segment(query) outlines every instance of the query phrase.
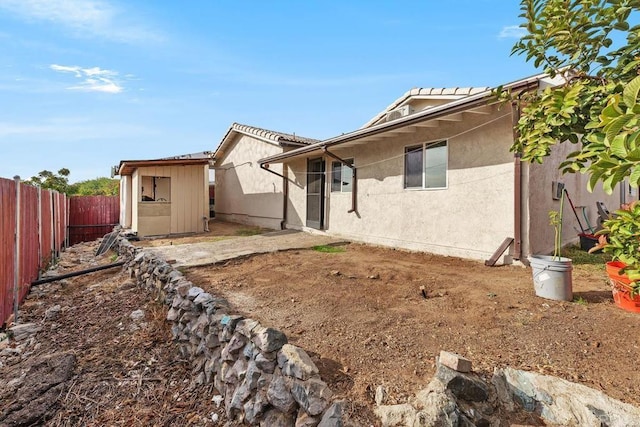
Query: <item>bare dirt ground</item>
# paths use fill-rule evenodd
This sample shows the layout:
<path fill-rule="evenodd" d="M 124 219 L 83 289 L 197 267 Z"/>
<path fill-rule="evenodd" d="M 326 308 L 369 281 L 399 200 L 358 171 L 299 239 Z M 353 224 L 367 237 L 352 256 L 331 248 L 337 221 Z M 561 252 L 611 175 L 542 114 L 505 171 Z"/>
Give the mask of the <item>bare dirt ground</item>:
<path fill-rule="evenodd" d="M 613 397 L 640 407 L 640 343 L 637 338 L 640 316 L 620 310 L 613 303 L 602 265 L 574 265 L 574 292 L 578 302 L 556 302 L 535 297 L 530 270 L 518 267 L 489 268 L 477 262 L 354 244 L 349 244 L 341 254 L 302 250 L 255 256 L 217 266 L 187 270 L 188 277 L 203 288 L 229 299 L 242 313 L 284 331 L 292 342 L 308 351 L 335 394 L 353 402 L 345 409 L 352 422 L 362 425 L 377 424 L 372 413 L 374 388 L 383 384 L 390 395 L 386 403 L 403 402 L 427 384 L 434 373 L 435 356 L 443 349 L 460 353 L 472 359 L 475 370 L 489 377 L 494 367 L 505 366 L 553 374 L 603 391 Z M 35 287 L 21 310 L 20 323 L 32 322 L 42 329 L 30 339 L 0 342 L 0 425 L 17 425 L 15 416 L 27 414 L 31 420 L 23 425 L 166 425 L 222 425 L 224 412 L 210 400 L 216 391 L 209 387 L 191 388 L 189 364 L 179 357 L 165 322 L 166 308 L 138 288 L 117 268 Z M 65 251 L 57 270 L 60 274 L 110 262 L 111 255 L 95 260 L 95 243 L 78 245 Z M 241 225 L 216 223 L 211 233 L 166 241 L 174 244 L 231 237 L 254 233 Z M 161 239 L 139 242 L 143 245 L 158 244 Z M 535 420 L 513 419 L 523 424 L 535 424 Z M 142 319 L 131 315 L 142 309 Z M 426 299 L 419 290 L 424 285 Z"/>
<path fill-rule="evenodd" d="M 640 355 L 640 344 L 637 338 L 640 316 L 623 311 L 613 304 L 603 265 L 575 265 L 573 274 L 575 302 L 558 302 L 535 297 L 530 269 L 512 266 L 489 268 L 478 262 L 355 244 L 349 244 L 342 253 L 322 253 L 311 249 L 261 255 L 216 266 L 186 270 L 189 279 L 210 292 L 226 297 L 241 312 L 286 333 L 291 342 L 307 350 L 318 365 L 322 377 L 338 395 L 353 401 L 350 415 L 367 422 L 373 420 L 373 396 L 377 385 L 383 385 L 389 393 L 388 403 L 402 403 L 428 383 L 435 371 L 435 358 L 442 349 L 457 352 L 471 359 L 475 370 L 490 378 L 493 368 L 507 366 L 554 375 L 592 387 L 630 404 L 640 405 L 640 371 L 636 368 Z"/>

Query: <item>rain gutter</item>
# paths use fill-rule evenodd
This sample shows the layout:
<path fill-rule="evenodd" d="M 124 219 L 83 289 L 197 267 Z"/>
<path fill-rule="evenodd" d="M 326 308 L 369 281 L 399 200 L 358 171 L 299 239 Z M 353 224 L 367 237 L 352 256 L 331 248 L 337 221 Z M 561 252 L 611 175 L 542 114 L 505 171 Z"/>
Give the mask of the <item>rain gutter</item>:
<path fill-rule="evenodd" d="M 350 213 L 357 212 L 357 170 L 355 166 L 349 163 L 345 160 L 328 151 L 327 146 L 323 147 L 323 152 L 330 157 L 340 162 L 350 168 L 352 172 L 352 204 L 351 209 L 346 212 Z"/>

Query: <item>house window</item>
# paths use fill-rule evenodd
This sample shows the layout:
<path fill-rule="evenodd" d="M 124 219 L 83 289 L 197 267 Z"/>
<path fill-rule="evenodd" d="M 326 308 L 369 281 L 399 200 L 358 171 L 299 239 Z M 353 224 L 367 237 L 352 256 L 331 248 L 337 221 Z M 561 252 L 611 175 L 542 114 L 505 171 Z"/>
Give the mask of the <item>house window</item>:
<path fill-rule="evenodd" d="M 332 162 L 331 183 L 331 192 L 351 192 L 352 190 L 353 173 L 351 168 L 344 163 L 337 161 Z M 353 159 L 345 159 L 348 165 L 353 165 Z"/>
<path fill-rule="evenodd" d="M 446 188 L 447 184 L 447 160 L 448 154 L 446 141 L 439 141 L 405 148 L 405 188 L 423 188 L 427 189 L 442 188 Z"/>
<path fill-rule="evenodd" d="M 167 177 L 145 176 L 141 176 L 141 202 L 170 202 L 171 188 L 171 178 Z"/>

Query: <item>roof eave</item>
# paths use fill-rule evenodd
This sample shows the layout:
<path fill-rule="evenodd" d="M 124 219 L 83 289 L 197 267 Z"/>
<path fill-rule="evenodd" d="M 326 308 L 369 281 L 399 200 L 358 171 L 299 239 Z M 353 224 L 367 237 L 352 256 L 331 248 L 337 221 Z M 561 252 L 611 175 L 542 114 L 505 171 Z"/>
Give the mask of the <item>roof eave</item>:
<path fill-rule="evenodd" d="M 440 117 L 461 112 L 467 109 L 473 108 L 483 104 L 493 96 L 494 88 L 477 94 L 468 96 L 452 102 L 438 106 L 412 114 L 391 122 L 387 122 L 364 128 L 323 141 L 293 150 L 289 152 L 267 157 L 259 160 L 259 164 L 277 163 L 287 159 L 305 155 L 324 148 L 348 142 L 365 137 L 407 126 L 423 121 L 436 119 Z M 529 89 L 535 83 L 537 88 L 541 79 L 548 76 L 545 74 L 541 74 L 503 85 L 503 89 Z"/>
<path fill-rule="evenodd" d="M 135 170 L 142 167 L 161 166 L 185 166 L 210 164 L 210 159 L 164 159 L 142 160 L 121 160 L 119 166 L 118 171 L 118 175 L 123 176 L 131 175 Z"/>

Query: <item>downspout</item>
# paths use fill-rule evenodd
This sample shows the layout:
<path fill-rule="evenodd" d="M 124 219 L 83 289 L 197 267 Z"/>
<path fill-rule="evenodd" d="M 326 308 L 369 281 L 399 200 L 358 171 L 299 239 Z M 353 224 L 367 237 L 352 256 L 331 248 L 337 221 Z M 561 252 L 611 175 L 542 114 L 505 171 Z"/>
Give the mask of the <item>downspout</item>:
<path fill-rule="evenodd" d="M 327 147 L 325 145 L 322 151 L 330 157 L 340 162 L 350 168 L 352 172 L 352 206 L 348 213 L 357 212 L 357 170 L 355 166 L 350 164 L 343 159 L 328 151 Z"/>
<path fill-rule="evenodd" d="M 514 155 L 514 252 L 513 257 L 517 260 L 522 260 L 522 200 L 522 153 L 517 151 Z M 520 118 L 520 108 L 517 102 L 512 102 L 512 114 L 513 134 L 514 142 L 518 140 L 519 136 L 519 132 L 517 128 L 517 124 Z"/>
<path fill-rule="evenodd" d="M 282 220 L 280 224 L 281 230 L 284 230 L 286 227 L 288 212 L 288 178 L 284 175 L 280 174 L 269 169 L 269 164 L 264 164 L 260 163 L 260 168 L 277 176 L 283 178 L 283 195 Z M 286 171 L 286 169 L 283 163 L 283 170 Z"/>
<path fill-rule="evenodd" d="M 282 230 L 286 229 L 286 224 L 288 220 L 288 200 L 289 180 L 287 176 L 287 169 L 283 163 L 283 207 L 282 206 L 283 211 L 282 216 L 283 218 L 281 222 L 281 228 Z"/>

